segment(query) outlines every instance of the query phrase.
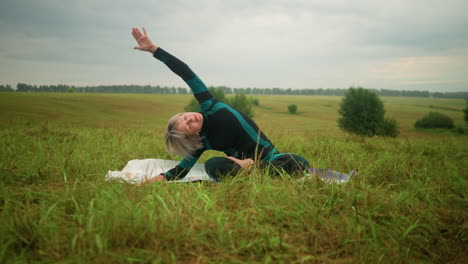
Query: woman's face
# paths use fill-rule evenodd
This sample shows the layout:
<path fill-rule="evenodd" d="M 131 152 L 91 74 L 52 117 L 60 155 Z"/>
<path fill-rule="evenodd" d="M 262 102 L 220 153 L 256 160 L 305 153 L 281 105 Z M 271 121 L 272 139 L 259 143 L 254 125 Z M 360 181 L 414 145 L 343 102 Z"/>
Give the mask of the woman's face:
<path fill-rule="evenodd" d="M 179 118 L 177 123 L 176 128 L 177 131 L 187 135 L 198 135 L 200 132 L 202 127 L 203 121 L 203 116 L 201 113 L 193 112 L 186 112 L 181 114 Z"/>

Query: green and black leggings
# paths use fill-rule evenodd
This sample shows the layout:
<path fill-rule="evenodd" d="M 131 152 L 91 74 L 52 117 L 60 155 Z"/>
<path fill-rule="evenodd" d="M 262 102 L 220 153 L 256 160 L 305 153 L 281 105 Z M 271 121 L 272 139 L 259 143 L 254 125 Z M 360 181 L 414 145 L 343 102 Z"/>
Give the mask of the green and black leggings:
<path fill-rule="evenodd" d="M 270 162 L 261 161 L 259 167 L 261 168 L 265 168 L 269 167 L 269 171 L 272 176 L 277 176 L 283 173 L 290 175 L 297 173 L 301 173 L 309 169 L 309 162 L 299 155 L 291 154 L 286 153 L 286 154 L 280 156 Z M 205 167 L 206 171 L 210 177 L 218 181 L 227 176 L 235 175 L 237 173 L 242 169 L 237 163 L 230 159 L 225 157 L 216 157 L 210 159 L 206 162 Z"/>

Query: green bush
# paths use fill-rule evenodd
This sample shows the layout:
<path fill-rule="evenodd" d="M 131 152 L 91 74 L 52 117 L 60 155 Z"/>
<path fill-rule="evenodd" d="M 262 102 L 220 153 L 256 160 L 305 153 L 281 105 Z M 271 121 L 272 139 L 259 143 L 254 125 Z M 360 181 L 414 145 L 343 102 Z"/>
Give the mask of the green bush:
<path fill-rule="evenodd" d="M 248 99 L 246 95 L 243 93 L 238 93 L 240 94 L 236 94 L 232 97 L 226 98 L 225 103 L 226 103 L 233 107 L 237 110 L 242 112 L 248 116 L 253 118 L 254 114 L 252 107 L 252 101 Z"/>
<path fill-rule="evenodd" d="M 465 130 L 464 126 L 460 125 L 455 128 L 456 133 L 461 134 L 465 134 Z"/>
<path fill-rule="evenodd" d="M 259 106 L 259 99 L 255 97 L 251 97 L 250 99 L 253 105 L 258 106 Z"/>
<path fill-rule="evenodd" d="M 212 95 L 217 99 L 220 101 L 224 102 L 225 98 L 225 91 L 223 87 L 209 87 L 209 90 Z"/>
<path fill-rule="evenodd" d="M 377 132 L 377 135 L 393 137 L 397 137 L 399 134 L 399 127 L 397 122 L 395 119 L 385 118 L 384 122 L 382 123 Z"/>
<path fill-rule="evenodd" d="M 225 93 L 223 88 L 219 87 L 209 87 L 209 90 L 212 95 L 217 99 L 222 102 L 226 101 L 225 100 Z M 196 99 L 194 98 L 192 98 L 188 104 L 184 107 L 184 111 L 187 112 L 199 112 L 200 110 L 200 105 Z"/>
<path fill-rule="evenodd" d="M 338 120 L 338 124 L 341 129 L 353 133 L 364 136 L 375 136 L 384 122 L 384 107 L 382 101 L 380 100 L 375 92 L 359 87 L 356 88 L 352 87 L 345 92 L 345 95 L 341 102 L 339 112 L 341 116 Z"/>
<path fill-rule="evenodd" d="M 199 112 L 200 110 L 200 105 L 196 99 L 194 98 L 192 98 L 188 104 L 184 107 L 184 111 L 187 112 Z"/>
<path fill-rule="evenodd" d="M 430 113 L 418 120 L 414 123 L 415 128 L 448 128 L 450 129 L 454 127 L 454 123 L 452 119 L 448 116 L 437 112 L 430 112 Z"/>
<path fill-rule="evenodd" d="M 298 113 L 297 112 L 297 106 L 296 104 L 292 104 L 288 106 L 288 109 L 289 113 L 294 114 Z"/>
<path fill-rule="evenodd" d="M 252 99 L 247 98 L 247 97 L 244 93 L 234 95 L 233 97 L 225 97 L 225 93 L 223 87 L 210 87 L 209 90 L 212 95 L 217 99 L 222 102 L 226 103 L 250 117 L 253 117 L 254 113 L 252 107 L 252 103 L 253 105 Z M 184 106 L 184 111 L 189 112 L 200 112 L 200 106 L 198 102 L 195 98 L 192 98 L 188 105 Z"/>

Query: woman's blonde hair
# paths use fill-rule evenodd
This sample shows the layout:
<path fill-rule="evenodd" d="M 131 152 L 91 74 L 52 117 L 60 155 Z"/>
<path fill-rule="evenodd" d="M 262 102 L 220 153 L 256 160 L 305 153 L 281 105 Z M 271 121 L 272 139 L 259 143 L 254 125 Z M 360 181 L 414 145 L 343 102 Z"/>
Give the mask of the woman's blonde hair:
<path fill-rule="evenodd" d="M 202 147 L 202 137 L 198 135 L 187 135 L 176 130 L 177 125 L 180 117 L 183 113 L 180 113 L 173 116 L 168 122 L 167 129 L 165 137 L 165 142 L 166 148 L 169 153 L 177 155 L 181 157 L 186 157 L 194 154 L 196 150 Z"/>

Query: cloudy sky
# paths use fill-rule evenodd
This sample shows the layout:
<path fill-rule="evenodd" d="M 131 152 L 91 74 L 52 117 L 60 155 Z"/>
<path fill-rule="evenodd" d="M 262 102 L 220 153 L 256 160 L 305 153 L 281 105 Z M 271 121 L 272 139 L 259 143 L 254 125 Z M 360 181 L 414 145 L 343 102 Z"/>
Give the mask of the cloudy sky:
<path fill-rule="evenodd" d="M 132 1 L 50 0 L 0 0 L 0 84 L 14 85 L 19 82 L 34 84 L 69 84 L 74 85 L 123 84 L 164 85 L 186 87 L 182 81 L 148 53 L 134 50 L 135 43 L 131 35 L 131 27 L 145 27 L 154 42 L 184 61 L 209 85 L 225 85 L 230 87 L 331 88 L 343 88 L 354 86 L 373 88 L 442 91 L 468 91 L 468 0 L 414 0 L 398 1 L 362 0 L 246 0 L 227 1 L 209 0 L 136 0 Z"/>

